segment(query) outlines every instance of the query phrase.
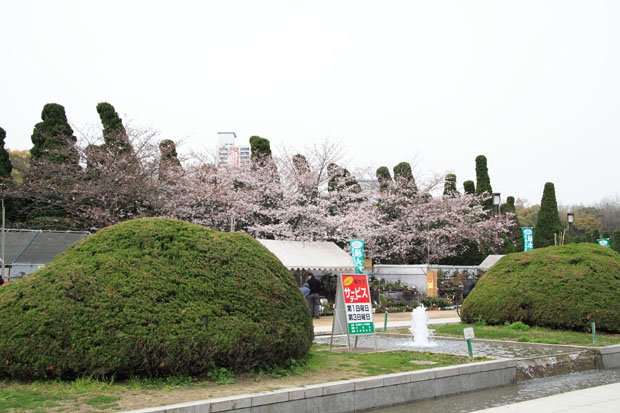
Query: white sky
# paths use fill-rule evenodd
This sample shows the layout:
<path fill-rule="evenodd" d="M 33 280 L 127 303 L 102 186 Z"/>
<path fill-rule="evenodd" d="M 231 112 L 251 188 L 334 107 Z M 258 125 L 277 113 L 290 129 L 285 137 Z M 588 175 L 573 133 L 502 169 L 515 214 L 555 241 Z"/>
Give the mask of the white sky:
<path fill-rule="evenodd" d="M 50 1 L 0 0 L 0 126 L 7 131 L 6 147 L 13 149 L 30 149 L 32 129 L 45 103 L 62 103 L 72 125 L 99 124 L 95 106 L 103 100 L 113 104 L 122 117 L 160 130 L 162 138 L 186 139 L 181 151 L 213 149 L 219 131 L 234 131 L 245 143 L 252 134 L 269 138 L 274 149 L 285 145 L 299 150 L 327 139 L 343 143 L 350 161 L 346 166 L 393 166 L 401 161 L 417 160 L 419 173 L 455 172 L 460 190 L 464 180 L 475 179 L 475 156 L 486 154 L 493 190 L 539 204 L 545 182 L 553 181 L 560 204 L 589 203 L 619 195 L 620 127 L 620 1 L 543 1 L 438 1 L 288 1 Z"/>

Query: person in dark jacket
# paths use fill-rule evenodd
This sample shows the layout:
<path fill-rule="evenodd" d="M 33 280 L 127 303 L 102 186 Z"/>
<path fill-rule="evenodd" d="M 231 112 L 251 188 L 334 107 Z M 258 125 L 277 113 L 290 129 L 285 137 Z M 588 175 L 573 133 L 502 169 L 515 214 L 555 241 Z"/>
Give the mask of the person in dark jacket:
<path fill-rule="evenodd" d="M 469 275 L 464 283 L 463 298 L 463 300 L 469 295 L 475 286 L 476 285 L 476 281 L 475 281 L 473 276 Z"/>
<path fill-rule="evenodd" d="M 317 280 L 312 274 L 308 276 L 307 281 L 310 289 L 309 302 L 311 306 L 312 312 L 312 316 L 318 319 L 320 312 L 320 297 L 319 293 L 321 288 L 321 284 L 319 280 Z"/>

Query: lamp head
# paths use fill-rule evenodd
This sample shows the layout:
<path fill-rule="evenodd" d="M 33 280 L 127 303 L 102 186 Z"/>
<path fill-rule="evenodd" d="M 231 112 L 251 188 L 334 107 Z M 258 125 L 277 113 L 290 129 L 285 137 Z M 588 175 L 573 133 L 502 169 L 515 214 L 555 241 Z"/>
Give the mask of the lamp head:
<path fill-rule="evenodd" d="M 501 201 L 501 194 L 499 193 L 494 193 L 492 194 L 493 198 L 493 205 L 498 206 L 500 205 Z"/>

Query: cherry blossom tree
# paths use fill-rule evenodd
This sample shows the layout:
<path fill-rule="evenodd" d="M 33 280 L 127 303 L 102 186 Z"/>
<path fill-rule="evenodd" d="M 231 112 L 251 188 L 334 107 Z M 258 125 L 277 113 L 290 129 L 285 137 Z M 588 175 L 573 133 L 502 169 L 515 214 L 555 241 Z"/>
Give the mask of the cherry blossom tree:
<path fill-rule="evenodd" d="M 248 228 L 249 232 L 259 236 L 266 236 L 271 238 L 307 241 L 333 241 L 342 246 L 347 245 L 349 239 L 370 236 L 377 224 L 374 206 L 369 200 L 371 194 L 364 194 L 352 175 L 336 164 L 340 150 L 337 145 L 324 144 L 310 149 L 306 155 L 298 154 L 288 157 L 282 157 L 277 160 L 281 186 L 281 202 L 278 206 L 264 212 L 272 217 L 271 223 L 266 225 L 255 225 Z"/>
<path fill-rule="evenodd" d="M 11 196 L 20 200 L 23 225 L 61 229 L 88 229 L 95 230 L 126 219 L 157 215 L 158 188 L 156 178 L 159 159 L 156 141 L 157 133 L 149 129 L 137 128 L 129 128 L 125 131 L 131 150 L 126 152 L 113 150 L 104 144 L 99 144 L 103 139 L 101 130 L 91 127 L 78 132 L 79 138 L 77 144 L 70 149 L 76 152 L 81 160 L 79 164 L 68 163 L 31 162 L 22 183 L 13 186 Z M 59 211 L 57 218 L 49 211 Z M 44 221 L 40 220 L 46 217 L 52 217 Z"/>
<path fill-rule="evenodd" d="M 444 177 L 434 176 L 418 187 L 415 180 L 408 176 L 400 176 L 385 182 L 381 191 L 377 188 L 362 188 L 356 181 L 354 176 L 336 163 L 331 151 L 323 147 L 305 153 L 274 158 L 274 164 L 254 163 L 248 167 L 235 169 L 216 166 L 212 163 L 202 163 L 186 170 L 173 186 L 168 186 L 162 194 L 163 211 L 167 215 L 188 220 L 222 230 L 243 230 L 258 238 L 310 241 L 333 241 L 346 249 L 350 239 L 361 238 L 366 240 L 368 256 L 397 263 L 436 262 L 447 257 L 458 255 L 473 243 L 482 248 L 495 248 L 512 222 L 512 217 L 489 218 L 483 207 L 484 197 L 480 195 L 456 194 L 452 197 L 432 196 L 431 192 L 444 181 Z"/>
<path fill-rule="evenodd" d="M 514 218 L 509 216 L 502 218 L 489 218 L 483 206 L 484 196 L 466 195 L 450 197 L 433 197 L 427 189 L 414 194 L 399 187 L 399 182 L 395 181 L 387 191 L 382 191 L 378 205 L 383 231 L 377 238 L 369 240 L 369 247 L 377 257 L 393 262 L 404 263 L 436 262 L 447 257 L 457 255 L 464 251 L 468 243 L 474 241 L 479 247 L 496 246 L 501 245 L 502 235 L 507 232 Z"/>
<path fill-rule="evenodd" d="M 147 128 L 125 127 L 123 133 L 127 138 L 127 149 L 121 151 L 108 145 L 101 145 L 98 150 L 90 151 L 95 146 L 91 143 L 82 151 L 86 166 L 84 177 L 78 184 L 78 191 L 84 200 L 77 205 L 75 213 L 89 221 L 93 227 L 98 228 L 128 219 L 156 215 L 158 210 L 158 191 L 159 153 L 158 132 Z M 92 142 L 91 138 L 84 136 L 85 142 Z"/>
<path fill-rule="evenodd" d="M 237 230 L 247 230 L 251 225 L 271 222 L 273 217 L 265 212 L 278 207 L 280 196 L 280 187 L 276 169 L 270 159 L 264 159 L 259 163 L 233 168 L 226 166 L 218 166 L 213 162 L 201 160 L 186 167 L 184 172 L 174 177 L 170 177 L 160 186 L 160 210 L 163 215 L 190 221 L 222 231 Z"/>
<path fill-rule="evenodd" d="M 294 155 L 285 152 L 282 156 L 256 156 L 249 164 L 236 168 L 217 165 L 215 159 L 196 158 L 180 165 L 173 141 L 158 142 L 155 132 L 116 125 L 122 134 L 125 150 L 117 150 L 118 145 L 108 145 L 111 131 L 83 133 L 77 146 L 82 158 L 79 174 L 68 166 L 66 173 L 58 166 L 57 179 L 40 182 L 32 180 L 21 186 L 22 191 L 34 199 L 58 202 L 70 217 L 84 226 L 99 228 L 122 220 L 145 216 L 166 216 L 190 221 L 222 231 L 244 231 L 258 238 L 313 241 L 334 241 L 346 250 L 350 239 L 366 239 L 367 256 L 395 263 L 435 262 L 461 253 L 473 243 L 484 249 L 494 249 L 515 219 L 509 214 L 504 217 L 489 217 L 483 207 L 485 199 L 482 195 L 455 193 L 451 196 L 432 196 L 445 177 L 435 176 L 425 181 L 415 179 L 408 164 L 401 164 L 391 180 L 388 170 L 378 186 L 360 185 L 356 177 L 360 172 L 349 172 L 342 160 L 342 149 L 339 145 L 326 142 Z"/>

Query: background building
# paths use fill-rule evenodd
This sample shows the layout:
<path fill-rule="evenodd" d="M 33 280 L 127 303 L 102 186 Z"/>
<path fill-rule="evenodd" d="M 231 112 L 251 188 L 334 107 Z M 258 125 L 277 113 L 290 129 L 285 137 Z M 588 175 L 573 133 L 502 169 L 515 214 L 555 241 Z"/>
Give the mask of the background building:
<path fill-rule="evenodd" d="M 226 165 L 235 168 L 239 167 L 239 166 L 250 162 L 250 146 L 241 146 L 237 144 L 237 136 L 235 132 L 218 132 L 217 153 L 219 166 Z"/>
<path fill-rule="evenodd" d="M 7 281 L 13 280 L 29 274 L 41 268 L 59 254 L 63 252 L 72 245 L 90 234 L 89 232 L 83 231 L 64 231 L 42 230 L 10 229 L 6 229 L 4 235 L 4 259 L 5 261 L 3 278 Z"/>

